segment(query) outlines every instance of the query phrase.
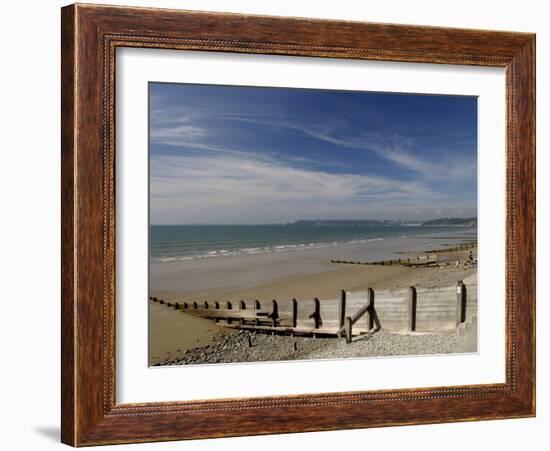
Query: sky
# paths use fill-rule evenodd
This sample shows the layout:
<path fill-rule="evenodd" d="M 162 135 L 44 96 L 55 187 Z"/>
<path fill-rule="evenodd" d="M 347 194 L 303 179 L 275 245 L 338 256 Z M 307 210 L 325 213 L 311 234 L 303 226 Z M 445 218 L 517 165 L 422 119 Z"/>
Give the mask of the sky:
<path fill-rule="evenodd" d="M 301 219 L 398 219 L 421 220 L 450 216 L 462 217 L 477 216 L 477 97 L 279 88 L 149 83 L 150 224 L 267 224 L 292 222 Z"/>

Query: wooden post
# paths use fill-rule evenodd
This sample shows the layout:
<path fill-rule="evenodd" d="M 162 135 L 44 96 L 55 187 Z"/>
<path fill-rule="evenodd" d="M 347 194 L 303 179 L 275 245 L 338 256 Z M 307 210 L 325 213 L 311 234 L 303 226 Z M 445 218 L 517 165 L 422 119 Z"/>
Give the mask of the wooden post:
<path fill-rule="evenodd" d="M 465 321 L 466 313 L 466 288 L 462 280 L 457 281 L 456 292 L 456 297 L 457 301 L 456 306 L 456 326 L 458 326 Z"/>
<path fill-rule="evenodd" d="M 205 309 L 209 309 L 209 305 L 207 301 L 204 302 L 204 307 Z"/>
<path fill-rule="evenodd" d="M 276 300 L 272 300 L 272 311 L 268 316 L 271 320 L 272 318 L 273 326 L 274 327 L 276 327 L 278 318 L 279 317 L 278 312 L 278 305 Z"/>
<path fill-rule="evenodd" d="M 338 327 L 341 328 L 344 326 L 346 309 L 346 294 L 345 290 L 341 290 L 341 295 L 339 304 L 338 319 Z"/>
<path fill-rule="evenodd" d="M 347 344 L 351 343 L 352 339 L 352 324 L 351 317 L 347 317 L 345 320 L 345 330 L 346 342 Z"/>
<path fill-rule="evenodd" d="M 367 318 L 367 326 L 369 333 L 373 330 L 374 326 L 375 303 L 375 295 L 374 291 L 370 286 L 367 290 L 368 299 L 367 300 L 369 311 L 368 309 Z"/>
<path fill-rule="evenodd" d="M 226 305 L 226 309 L 228 310 L 232 310 L 232 303 L 229 301 L 227 301 Z M 227 318 L 226 320 L 227 324 L 231 324 L 232 322 L 232 318 L 228 317 Z"/>
<path fill-rule="evenodd" d="M 408 329 L 410 333 L 416 330 L 416 314 L 417 300 L 416 291 L 415 287 L 409 287 L 408 296 Z"/>
<path fill-rule="evenodd" d="M 185 309 L 188 309 L 188 304 L 186 301 L 183 305 L 184 310 Z"/>
<path fill-rule="evenodd" d="M 174 306 L 177 311 L 180 307 L 180 305 L 177 301 L 174 305 Z"/>
<path fill-rule="evenodd" d="M 261 308 L 261 306 L 259 300 L 256 299 L 254 302 L 254 309 L 256 310 L 260 310 Z M 257 316 L 255 320 L 254 319 L 254 323 L 257 327 L 259 324 L 259 320 Z"/>
<path fill-rule="evenodd" d="M 239 304 L 240 311 L 241 310 L 245 310 L 246 308 L 246 302 L 245 304 L 244 300 L 241 300 Z"/>
<path fill-rule="evenodd" d="M 297 301 L 294 297 L 292 300 L 292 327 L 294 328 L 298 327 L 297 326 L 298 306 Z"/>
<path fill-rule="evenodd" d="M 219 309 L 220 307 L 220 306 L 219 302 L 216 301 L 214 305 L 215 309 Z"/>
<path fill-rule="evenodd" d="M 196 309 L 198 308 L 198 306 L 197 302 L 194 302 L 193 304 L 193 308 Z"/>
<path fill-rule="evenodd" d="M 320 322 L 321 318 L 320 311 L 320 302 L 318 298 L 314 298 L 314 311 L 311 316 L 309 317 L 314 319 L 314 328 L 317 329 L 320 327 Z"/>

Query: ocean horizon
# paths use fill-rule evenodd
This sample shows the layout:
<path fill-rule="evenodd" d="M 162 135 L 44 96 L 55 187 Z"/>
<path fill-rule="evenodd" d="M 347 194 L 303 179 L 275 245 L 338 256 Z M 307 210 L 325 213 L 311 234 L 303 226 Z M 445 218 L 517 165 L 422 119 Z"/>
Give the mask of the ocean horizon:
<path fill-rule="evenodd" d="M 439 225 L 431 226 L 415 224 L 397 225 L 364 225 L 360 226 L 328 225 L 318 226 L 312 225 L 273 224 L 267 225 L 149 225 L 149 254 L 152 262 L 160 263 L 195 260 L 204 258 L 291 251 L 309 249 L 351 245 L 397 238 L 422 238 L 464 235 L 465 238 L 475 237 L 476 227 L 449 225 Z"/>

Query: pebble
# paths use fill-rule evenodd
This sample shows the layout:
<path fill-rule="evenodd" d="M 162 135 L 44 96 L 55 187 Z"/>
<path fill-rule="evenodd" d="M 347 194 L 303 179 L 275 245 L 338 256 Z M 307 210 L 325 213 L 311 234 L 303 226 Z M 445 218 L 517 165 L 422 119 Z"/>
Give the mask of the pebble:
<path fill-rule="evenodd" d="M 273 336 L 269 334 L 253 333 L 242 330 L 238 333 L 220 338 L 217 343 L 189 350 L 179 355 L 177 359 L 169 357 L 159 365 L 171 365 L 273 361 L 309 359 L 329 359 L 408 355 L 442 354 L 464 352 L 464 340 L 456 335 L 454 331 L 425 334 L 402 334 L 389 332 L 382 329 L 370 335 L 355 337 L 352 343 L 346 344 L 345 339 L 279 336 Z M 249 339 L 253 341 L 253 346 L 249 348 Z"/>

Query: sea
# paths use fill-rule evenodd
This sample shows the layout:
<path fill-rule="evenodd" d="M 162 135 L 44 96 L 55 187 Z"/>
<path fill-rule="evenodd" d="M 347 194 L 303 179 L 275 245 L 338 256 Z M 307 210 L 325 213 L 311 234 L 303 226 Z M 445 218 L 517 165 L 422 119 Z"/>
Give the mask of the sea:
<path fill-rule="evenodd" d="M 290 252 L 298 250 L 358 244 L 376 241 L 390 240 L 396 238 L 442 238 L 463 236 L 465 240 L 475 238 L 477 231 L 475 227 L 455 226 L 391 225 L 359 225 L 355 226 L 341 225 L 151 225 L 149 229 L 149 254 L 152 263 L 160 263 L 184 261 L 217 257 L 276 252 Z"/>

